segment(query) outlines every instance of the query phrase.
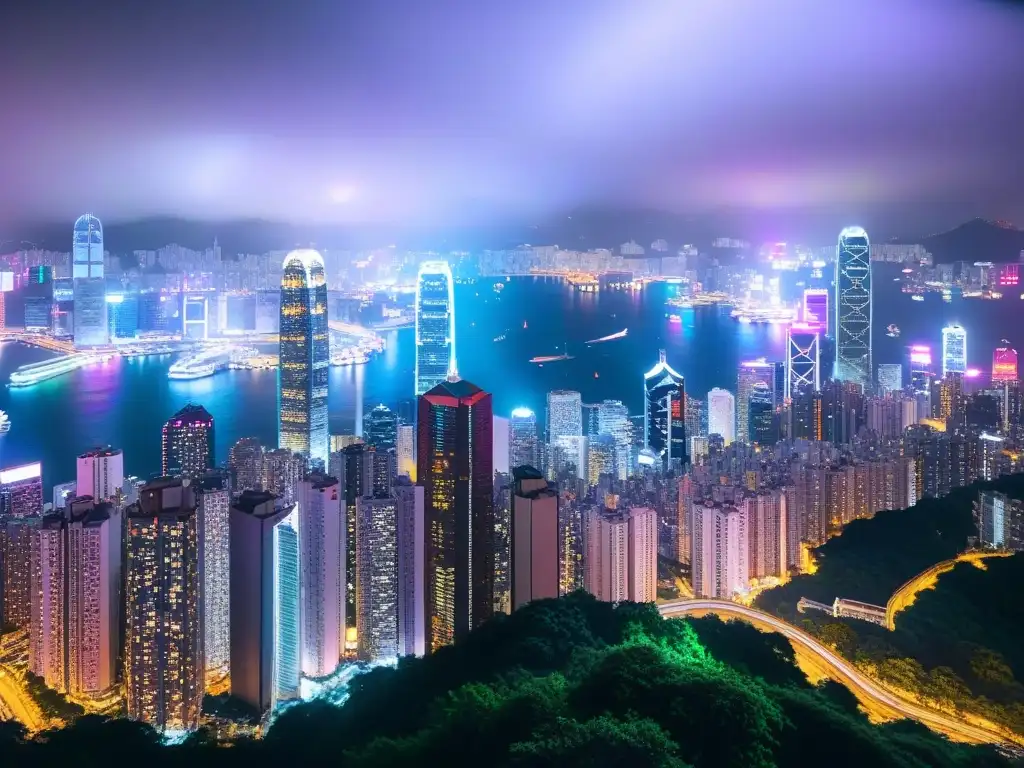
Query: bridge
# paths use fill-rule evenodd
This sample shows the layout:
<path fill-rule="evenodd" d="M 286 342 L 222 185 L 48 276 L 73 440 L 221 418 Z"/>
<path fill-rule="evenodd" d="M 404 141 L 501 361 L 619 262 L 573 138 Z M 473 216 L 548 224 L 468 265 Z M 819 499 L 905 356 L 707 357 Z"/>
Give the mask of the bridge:
<path fill-rule="evenodd" d="M 832 650 L 804 631 L 773 615 L 733 602 L 710 599 L 673 600 L 658 605 L 659 610 L 665 619 L 713 614 L 724 620 L 737 619 L 748 623 L 762 631 L 776 632 L 787 638 L 793 646 L 802 669 L 836 680 L 849 688 L 872 719 L 878 721 L 901 719 L 912 719 L 955 741 L 1015 748 L 1024 743 L 1024 739 L 1014 736 L 979 718 L 973 718 L 969 721 L 913 702 L 889 691 Z"/>

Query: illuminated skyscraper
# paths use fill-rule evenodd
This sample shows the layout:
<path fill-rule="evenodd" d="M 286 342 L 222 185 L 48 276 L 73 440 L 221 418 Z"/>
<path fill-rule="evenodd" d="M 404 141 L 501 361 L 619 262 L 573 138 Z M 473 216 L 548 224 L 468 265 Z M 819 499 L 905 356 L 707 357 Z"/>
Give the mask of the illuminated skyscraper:
<path fill-rule="evenodd" d="M 102 226 L 98 218 L 86 213 L 75 221 L 73 236 L 72 271 L 74 294 L 74 343 L 77 348 L 107 345 L 109 341 L 106 287 L 104 276 L 104 247 Z"/>
<path fill-rule="evenodd" d="M 509 449 L 509 461 L 510 469 L 513 470 L 517 467 L 526 465 L 535 467 L 539 464 L 538 437 L 535 412 L 527 408 L 516 408 L 511 415 L 509 429 L 510 444 Z"/>
<path fill-rule="evenodd" d="M 883 395 L 902 391 L 902 364 L 879 364 L 877 371 L 877 381 L 879 389 Z"/>
<path fill-rule="evenodd" d="M 424 489 L 426 548 L 425 604 L 426 648 L 431 652 L 457 641 L 492 616 L 494 609 L 494 540 L 492 414 L 491 396 L 471 383 L 453 378 L 436 386 L 420 397 L 418 419 L 418 478 Z"/>
<path fill-rule="evenodd" d="M 631 444 L 629 414 L 628 409 L 620 400 L 605 400 L 598 407 L 598 429 L 600 435 L 611 435 L 615 443 L 615 465 L 614 474 L 617 480 L 625 481 L 629 475 L 630 469 L 630 450 Z"/>
<path fill-rule="evenodd" d="M 931 389 L 931 383 L 933 375 L 931 348 L 926 345 L 914 345 L 909 348 L 908 357 L 909 361 L 910 385 L 915 395 L 930 395 Z"/>
<path fill-rule="evenodd" d="M 300 482 L 297 495 L 301 574 L 302 600 L 302 675 L 311 678 L 323 677 L 334 673 L 344 650 L 345 633 L 345 583 L 344 554 L 346 550 L 346 531 L 344 507 L 338 480 L 321 474 L 313 474 Z"/>
<path fill-rule="evenodd" d="M 66 567 L 66 539 L 64 529 L 65 521 L 62 514 L 52 514 L 44 517 L 33 537 L 31 549 L 31 570 L 29 640 L 29 670 L 43 680 L 47 687 L 62 693 L 67 692 L 65 643 L 66 622 L 65 585 Z"/>
<path fill-rule="evenodd" d="M 779 425 L 775 412 L 772 394 L 767 385 L 759 382 L 751 389 L 747 404 L 748 418 L 748 441 L 762 446 L 773 445 L 779 440 Z"/>
<path fill-rule="evenodd" d="M 749 404 L 752 391 L 756 388 L 765 387 L 772 398 L 772 406 L 782 399 L 782 392 L 775 393 L 775 384 L 777 364 L 773 362 L 769 363 L 764 357 L 755 360 L 743 361 L 738 368 L 736 406 L 737 419 L 736 428 L 736 439 L 742 442 L 749 442 L 751 431 L 749 424 Z"/>
<path fill-rule="evenodd" d="M 747 500 L 739 506 L 716 503 L 710 501 L 694 504 L 692 509 L 691 564 L 694 594 L 699 597 L 730 599 L 735 595 L 747 591 L 749 576 L 749 550 Z"/>
<path fill-rule="evenodd" d="M 197 482 L 197 499 L 202 557 L 200 563 L 200 580 L 203 592 L 204 684 L 206 688 L 217 685 L 228 674 L 230 659 L 230 484 L 224 472 L 209 473 Z"/>
<path fill-rule="evenodd" d="M 950 372 L 967 373 L 967 338 L 966 331 L 962 326 L 954 324 L 942 329 L 942 376 L 946 377 Z"/>
<path fill-rule="evenodd" d="M 686 396 L 684 378 L 667 363 L 665 350 L 659 350 L 659 362 L 644 375 L 644 437 L 646 446 L 662 458 L 665 468 L 671 468 L 674 462 L 685 465 L 689 462 L 687 447 L 685 418 Z"/>
<path fill-rule="evenodd" d="M 30 622 L 30 615 L 32 584 L 32 555 L 33 539 L 41 522 L 41 516 L 12 517 L 0 515 L 0 559 L 2 559 L 2 605 L 0 605 L 0 616 L 4 624 L 21 629 L 28 629 Z"/>
<path fill-rule="evenodd" d="M 365 420 L 363 435 L 365 442 L 373 446 L 380 452 L 392 451 L 396 449 L 397 441 L 398 418 L 396 413 L 383 404 L 379 404 L 371 410 Z"/>
<path fill-rule="evenodd" d="M 866 391 L 873 377 L 872 360 L 872 296 L 870 246 L 867 233 L 860 227 L 849 227 L 842 230 L 839 237 L 836 264 L 836 365 L 834 375 L 838 380 L 859 383 Z"/>
<path fill-rule="evenodd" d="M 267 491 L 279 497 L 283 503 L 289 504 L 295 501 L 298 485 L 305 473 L 306 467 L 306 461 L 304 457 L 287 449 L 276 449 L 263 452 L 261 490 Z"/>
<path fill-rule="evenodd" d="M 262 713 L 279 701 L 294 699 L 299 696 L 301 668 L 301 582 L 298 525 L 298 512 L 295 504 L 284 504 L 269 492 L 244 491 L 230 510 L 230 607 L 231 617 L 230 650 L 231 694 Z"/>
<path fill-rule="evenodd" d="M 29 270 L 28 285 L 25 292 L 25 312 L 24 323 L 26 331 L 51 331 L 53 323 L 53 283 L 52 266 L 32 266 Z"/>
<path fill-rule="evenodd" d="M 191 731 L 198 727 L 202 695 L 199 542 L 195 492 L 188 478 L 159 478 L 142 487 L 138 502 L 128 507 L 127 544 L 125 689 L 128 716 L 164 731 Z"/>
<path fill-rule="evenodd" d="M 278 446 L 319 461 L 326 467 L 330 448 L 328 417 L 328 378 L 330 358 L 326 278 L 322 256 L 315 250 L 303 249 L 290 252 L 284 260 L 281 287 L 280 320 L 279 429 Z"/>
<path fill-rule="evenodd" d="M 784 398 L 791 399 L 800 391 L 806 388 L 816 392 L 820 389 L 821 374 L 820 357 L 820 333 L 805 324 L 794 323 L 787 331 L 787 354 Z"/>
<path fill-rule="evenodd" d="M 396 464 L 398 475 L 406 477 L 415 483 L 416 477 L 415 440 L 415 426 L 410 424 L 399 424 L 397 432 Z"/>
<path fill-rule="evenodd" d="M 213 418 L 205 408 L 199 405 L 189 404 L 180 410 L 164 425 L 162 433 L 162 474 L 166 477 L 182 476 L 197 479 L 201 477 L 214 467 L 214 429 Z"/>
<path fill-rule="evenodd" d="M 736 417 L 735 410 L 735 399 L 731 392 L 720 388 L 714 388 L 708 392 L 708 428 L 709 434 L 716 434 L 722 437 L 727 446 L 734 441 Z"/>
<path fill-rule="evenodd" d="M 399 656 L 424 654 L 423 590 L 424 520 L 423 488 L 404 481 L 396 485 L 393 496 L 385 498 L 363 497 L 357 500 L 357 549 L 356 566 L 358 585 L 356 605 L 357 619 L 358 658 L 367 661 L 389 660 Z"/>
<path fill-rule="evenodd" d="M 107 447 L 94 449 L 78 456 L 77 461 L 76 495 L 93 497 L 96 501 L 116 499 L 121 493 L 124 482 L 123 454 L 120 449 L 114 449 Z"/>
<path fill-rule="evenodd" d="M 415 370 L 415 395 L 420 396 L 445 380 L 456 369 L 454 281 L 448 262 L 429 261 L 421 264 L 418 275 L 415 299 L 415 333 L 416 347 Z"/>
<path fill-rule="evenodd" d="M 1013 381 L 1018 379 L 1018 354 L 1016 350 L 1010 347 L 1000 347 L 995 349 L 993 356 L 992 373 L 992 381 L 996 382 Z"/>
<path fill-rule="evenodd" d="M 245 490 L 261 490 L 263 481 L 263 463 L 264 449 L 258 439 L 253 437 L 246 437 L 238 440 L 230 449 L 228 463 L 231 474 L 233 493 L 239 493 Z"/>
<path fill-rule="evenodd" d="M 0 516 L 23 517 L 42 514 L 43 494 L 40 462 L 0 470 Z"/>
<path fill-rule="evenodd" d="M 548 443 L 556 444 L 561 437 L 578 437 L 583 435 L 582 410 L 582 401 L 580 392 L 565 390 L 557 390 L 547 393 L 547 423 Z"/>
<path fill-rule="evenodd" d="M 817 328 L 823 336 L 829 334 L 829 289 L 807 288 L 803 294 L 803 304 L 802 319 L 804 323 Z"/>

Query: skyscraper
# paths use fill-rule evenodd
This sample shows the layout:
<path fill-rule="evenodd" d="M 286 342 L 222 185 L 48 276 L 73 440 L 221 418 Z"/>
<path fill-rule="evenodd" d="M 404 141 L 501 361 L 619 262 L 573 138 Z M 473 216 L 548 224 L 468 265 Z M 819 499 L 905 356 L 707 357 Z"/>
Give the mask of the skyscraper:
<path fill-rule="evenodd" d="M 17 517 L 0 515 L 0 558 L 3 562 L 2 577 L 2 605 L 0 605 L 0 616 L 4 624 L 21 629 L 27 629 L 30 623 L 32 583 L 32 550 L 37 530 L 41 523 L 40 515 Z"/>
<path fill-rule="evenodd" d="M 194 489 L 188 478 L 159 478 L 142 487 L 138 502 L 128 507 L 125 688 L 128 716 L 164 731 L 189 731 L 197 729 L 203 690 L 201 664 L 199 552 L 197 509 Z"/>
<path fill-rule="evenodd" d="M 415 299 L 415 332 L 416 348 L 415 371 L 415 393 L 418 397 L 446 380 L 449 374 L 456 371 L 454 282 L 448 262 L 429 261 L 421 264 L 418 275 Z"/>
<path fill-rule="evenodd" d="M 345 579 L 344 558 L 346 550 L 346 528 L 343 502 L 338 480 L 321 474 L 313 474 L 300 482 L 297 495 L 302 597 L 302 674 L 313 679 L 334 673 L 344 650 L 345 632 Z"/>
<path fill-rule="evenodd" d="M 492 397 L 471 383 L 453 378 L 432 388 L 420 398 L 418 420 L 418 478 L 424 489 L 426 543 L 425 618 L 428 650 L 432 651 L 459 640 L 493 615 L 494 549 L 495 517 L 493 507 Z"/>
<path fill-rule="evenodd" d="M 77 456 L 76 495 L 93 497 L 96 501 L 116 499 L 121 493 L 124 480 L 123 455 L 120 449 L 113 449 L 108 446 L 104 448 L 97 448 Z"/>
<path fill-rule="evenodd" d="M 400 424 L 397 431 L 397 441 L 396 456 L 397 474 L 406 477 L 415 483 L 416 477 L 415 444 L 415 427 L 410 424 Z"/>
<path fill-rule="evenodd" d="M 230 650 L 231 694 L 262 713 L 279 701 L 298 698 L 301 668 L 301 583 L 298 526 L 298 512 L 295 504 L 284 504 L 270 492 L 244 491 L 233 505 L 230 514 L 230 605 L 231 619 Z"/>
<path fill-rule="evenodd" d="M 878 388 L 883 395 L 887 394 L 902 392 L 902 364 L 878 364 L 877 375 Z"/>
<path fill-rule="evenodd" d="M 382 403 L 373 408 L 365 419 L 363 435 L 365 442 L 373 446 L 380 452 L 393 451 L 397 446 L 397 440 L 398 418 L 396 413 Z"/>
<path fill-rule="evenodd" d="M 229 672 L 230 654 L 230 485 L 227 474 L 215 471 L 204 476 L 196 483 L 199 531 L 202 554 L 200 562 L 200 579 L 203 597 L 202 607 L 204 647 L 204 686 L 208 689 L 222 682 Z"/>
<path fill-rule="evenodd" d="M 966 373 L 967 367 L 967 336 L 966 331 L 961 325 L 953 324 L 942 328 L 942 376 L 946 377 L 950 372 Z"/>
<path fill-rule="evenodd" d="M 317 251 L 309 249 L 291 251 L 284 260 L 281 287 L 280 313 L 279 446 L 320 462 L 326 467 L 330 446 L 328 415 L 328 378 L 330 358 L 327 289 L 323 259 Z"/>
<path fill-rule="evenodd" d="M 25 293 L 25 310 L 24 323 L 26 331 L 50 331 L 53 323 L 53 283 L 52 266 L 32 266 L 29 270 L 28 286 Z"/>
<path fill-rule="evenodd" d="M 557 443 L 559 438 L 566 437 L 578 437 L 583 435 L 582 410 L 582 401 L 580 392 L 565 390 L 556 390 L 547 393 L 547 441 L 552 444 Z"/>
<path fill-rule="evenodd" d="M 644 508 L 616 511 L 594 508 L 587 512 L 584 521 L 584 585 L 586 590 L 602 601 L 615 602 L 630 600 L 641 602 L 653 602 L 656 596 L 657 568 L 657 531 L 656 516 L 653 510 Z"/>
<path fill-rule="evenodd" d="M 762 446 L 774 445 L 779 440 L 779 425 L 775 412 L 771 390 L 764 384 L 759 382 L 750 390 L 747 407 L 748 415 L 748 441 Z"/>
<path fill-rule="evenodd" d="M 182 476 L 197 479 L 214 467 L 214 428 L 213 417 L 201 405 L 189 404 L 180 410 L 164 425 L 162 433 L 162 474 L 166 477 Z"/>
<path fill-rule="evenodd" d="M 708 501 L 695 504 L 692 510 L 691 563 L 695 596 L 728 599 L 747 590 L 749 576 L 748 559 L 749 555 L 748 524 L 745 500 L 740 507 L 729 504 Z"/>
<path fill-rule="evenodd" d="M 509 449 L 509 468 L 513 470 L 517 467 L 527 465 L 536 467 L 539 463 L 538 438 L 536 417 L 533 411 L 527 408 L 517 408 L 512 411 L 510 420 L 509 431 L 510 442 Z"/>
<path fill-rule="evenodd" d="M 806 288 L 803 294 L 802 321 L 807 324 L 818 329 L 822 335 L 829 335 L 829 289 Z"/>
<path fill-rule="evenodd" d="M 559 597 L 560 560 L 559 555 L 559 495 L 556 489 L 548 485 L 539 471 L 528 465 L 520 465 L 513 470 L 513 487 L 511 517 L 511 605 L 514 610 L 535 599 Z"/>
<path fill-rule="evenodd" d="M 846 227 L 839 235 L 836 264 L 836 365 L 834 376 L 839 380 L 857 383 L 867 390 L 873 377 L 872 360 L 872 297 L 870 243 L 866 232 L 861 227 Z"/>
<path fill-rule="evenodd" d="M 0 470 L 0 516 L 23 517 L 41 514 L 43 507 L 43 494 L 40 462 Z"/>
<path fill-rule="evenodd" d="M 644 432 L 646 446 L 662 458 L 665 468 L 671 468 L 675 461 L 684 466 L 689 460 L 686 442 L 685 407 L 686 396 L 684 378 L 667 363 L 665 350 L 659 350 L 659 362 L 644 374 L 645 409 L 644 414 Z"/>
<path fill-rule="evenodd" d="M 912 345 L 908 351 L 908 355 L 910 379 L 910 385 L 915 395 L 929 395 L 931 390 L 931 381 L 933 376 L 931 347 L 924 345 Z"/>
<path fill-rule="evenodd" d="M 741 362 L 738 369 L 737 382 L 736 407 L 737 420 L 736 425 L 736 439 L 744 443 L 750 441 L 749 408 L 751 393 L 755 388 L 761 386 L 766 387 L 772 398 L 772 405 L 782 398 L 782 393 L 775 393 L 775 381 L 776 363 L 768 363 L 764 357 L 758 359 Z"/>
<path fill-rule="evenodd" d="M 628 478 L 630 470 L 630 449 L 631 445 L 629 415 L 628 408 L 619 400 L 606 400 L 599 404 L 598 413 L 598 430 L 600 435 L 609 435 L 613 438 L 615 445 L 615 457 L 614 474 L 617 480 L 623 481 Z"/>
<path fill-rule="evenodd" d="M 65 521 L 62 514 L 52 514 L 44 517 L 33 537 L 31 548 L 31 572 L 29 638 L 29 670 L 43 680 L 46 686 L 59 692 L 66 692 L 66 592 L 66 539 L 64 529 Z"/>
<path fill-rule="evenodd" d="M 109 342 L 106 286 L 104 278 L 104 247 L 102 226 L 98 218 L 90 214 L 85 214 L 76 220 L 73 232 L 72 272 L 74 296 L 74 341 L 76 348 L 103 346 Z"/>
<path fill-rule="evenodd" d="M 1016 350 L 1007 346 L 996 348 L 993 354 L 992 375 L 992 381 L 996 382 L 1013 381 L 1018 379 L 1018 354 Z"/>
<path fill-rule="evenodd" d="M 805 324 L 794 323 L 787 329 L 787 354 L 784 398 L 793 399 L 798 392 L 806 388 L 812 391 L 819 391 L 821 378 L 820 353 L 820 333 Z"/>
<path fill-rule="evenodd" d="M 238 440 L 230 449 L 228 463 L 231 473 L 232 489 L 234 493 L 239 493 L 245 490 L 261 490 L 263 481 L 263 465 L 264 449 L 258 439 L 253 437 L 246 437 Z"/>
<path fill-rule="evenodd" d="M 726 445 L 734 442 L 736 417 L 735 410 L 735 399 L 731 392 L 720 388 L 714 388 L 708 392 L 708 433 L 721 435 Z"/>

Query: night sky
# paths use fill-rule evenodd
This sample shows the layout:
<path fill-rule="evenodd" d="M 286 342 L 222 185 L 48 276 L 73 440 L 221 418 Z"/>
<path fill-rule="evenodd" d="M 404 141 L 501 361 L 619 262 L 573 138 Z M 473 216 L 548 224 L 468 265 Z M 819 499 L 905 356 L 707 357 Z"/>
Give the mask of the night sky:
<path fill-rule="evenodd" d="M 429 0 L 350 2 L 343 0 L 214 0 L 94 2 L 38 0 L 0 4 L 0 224 L 67 219 L 87 209 L 110 221 L 165 214 L 202 218 L 257 217 L 294 222 L 457 224 L 546 216 L 580 206 L 646 207 L 691 214 L 733 208 L 771 214 L 832 211 L 853 219 L 880 211 L 939 211 L 953 220 L 979 215 L 1024 220 L 1024 19 L 1016 4 L 971 0 Z"/>

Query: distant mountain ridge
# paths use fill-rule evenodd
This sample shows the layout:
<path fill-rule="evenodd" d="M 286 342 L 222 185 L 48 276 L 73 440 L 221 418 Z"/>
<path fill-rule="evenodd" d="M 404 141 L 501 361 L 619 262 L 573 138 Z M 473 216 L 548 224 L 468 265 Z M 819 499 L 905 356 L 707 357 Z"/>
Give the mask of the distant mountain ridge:
<path fill-rule="evenodd" d="M 989 261 L 994 263 L 1017 262 L 1024 247 L 1024 232 L 1008 222 L 975 218 L 950 230 L 920 238 L 902 238 L 894 241 L 904 243 L 920 243 L 933 254 L 934 263 L 950 263 L 958 261 Z"/>

